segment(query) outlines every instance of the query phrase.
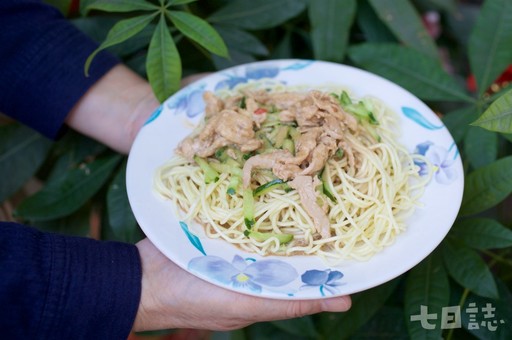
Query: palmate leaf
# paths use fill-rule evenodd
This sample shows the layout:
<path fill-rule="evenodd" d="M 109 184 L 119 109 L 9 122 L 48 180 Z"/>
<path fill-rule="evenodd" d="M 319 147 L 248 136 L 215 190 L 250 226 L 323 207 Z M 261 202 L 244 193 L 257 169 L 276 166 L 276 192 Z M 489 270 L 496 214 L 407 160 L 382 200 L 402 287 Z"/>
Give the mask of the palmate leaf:
<path fill-rule="evenodd" d="M 469 39 L 468 53 L 471 69 L 475 76 L 479 95 L 482 95 L 492 83 L 506 68 L 512 61 L 512 1 L 508 0 L 489 0 L 484 2 L 481 8 L 480 13 Z"/>
<path fill-rule="evenodd" d="M 89 3 L 85 8 L 86 11 L 95 10 L 100 10 L 110 12 L 128 12 L 140 10 L 143 11 L 158 11 L 159 7 L 145 0 L 96 0 Z"/>
<path fill-rule="evenodd" d="M 349 33 L 356 13 L 356 0 L 350 0 L 342 1 L 334 0 L 323 0 L 319 1 L 309 1 L 308 6 L 308 13 L 311 25 L 311 40 L 313 45 L 314 57 L 318 59 L 339 62 L 343 60 L 348 42 Z"/>
<path fill-rule="evenodd" d="M 357 4 L 357 25 L 361 30 L 364 35 L 366 41 L 375 43 L 376 42 L 395 42 L 398 40 L 394 35 L 389 29 L 378 17 L 373 8 L 367 1 L 359 1 Z"/>
<path fill-rule="evenodd" d="M 456 222 L 450 231 L 449 235 L 471 247 L 478 249 L 495 249 L 508 247 L 512 247 L 512 231 L 504 226 L 496 220 L 488 218 L 472 218 Z"/>
<path fill-rule="evenodd" d="M 48 184 L 40 191 L 23 201 L 18 207 L 15 212 L 15 216 L 28 220 L 36 221 L 41 220 L 50 220 L 66 216 L 76 211 L 92 197 L 103 185 L 110 176 L 113 170 L 120 160 L 121 155 L 113 155 L 111 156 L 96 160 L 84 166 L 69 171 L 62 177 Z"/>
<path fill-rule="evenodd" d="M 431 58 L 413 49 L 394 44 L 382 43 L 368 43 L 354 46 L 349 49 L 349 57 L 358 64 L 372 72 L 376 73 L 402 86 L 424 100 L 450 100 L 472 102 L 475 100 L 467 95 L 456 80 L 445 72 L 440 64 Z"/>
<path fill-rule="evenodd" d="M 231 26 L 217 25 L 213 25 L 214 29 L 218 32 L 225 42 L 230 51 L 235 50 L 253 55 L 264 56 L 268 55 L 269 53 L 267 48 L 260 40 L 250 33 L 244 30 Z"/>
<path fill-rule="evenodd" d="M 273 321 L 272 324 L 278 328 L 288 333 L 296 336 L 301 337 L 317 338 L 319 335 L 316 329 L 312 316 L 307 315 L 303 317 L 285 320 Z"/>
<path fill-rule="evenodd" d="M 464 154 L 472 167 L 476 169 L 492 163 L 497 159 L 498 151 L 498 134 L 494 132 L 485 130 L 477 127 L 469 126 L 464 141 Z"/>
<path fill-rule="evenodd" d="M 469 294 L 462 308 L 461 319 L 462 326 L 475 338 L 485 340 L 489 339 L 496 340 L 508 340 L 512 339 L 512 294 L 506 282 L 496 279 L 496 281 L 500 298 L 497 300 L 487 298 L 472 294 Z M 469 313 L 468 309 L 477 307 L 480 313 Z M 491 307 L 487 313 L 482 309 Z M 479 327 L 474 327 L 477 322 Z"/>
<path fill-rule="evenodd" d="M 404 316 L 404 312 L 401 306 L 393 306 L 385 305 L 381 307 L 369 321 L 365 323 L 363 327 L 360 327 L 358 331 L 349 338 L 352 340 L 390 339 L 397 340 L 409 340 L 406 324 Z"/>
<path fill-rule="evenodd" d="M 92 61 L 97 54 L 104 49 L 109 47 L 120 43 L 128 39 L 143 30 L 156 16 L 158 13 L 157 11 L 156 13 L 138 16 L 128 19 L 121 20 L 115 24 L 109 32 L 105 40 L 101 44 L 87 59 L 84 67 L 85 73 L 87 76 Z"/>
<path fill-rule="evenodd" d="M 495 131 L 505 133 L 512 133 L 512 90 L 510 90 L 504 94 L 492 103 L 476 121 L 472 123 L 472 125 L 479 126 L 483 128 L 491 131 Z"/>
<path fill-rule="evenodd" d="M 277 26 L 298 15 L 306 8 L 306 0 L 282 0 L 278 1 L 258 0 L 234 0 L 227 2 L 226 5 L 215 12 L 208 18 L 209 22 L 220 24 L 232 25 L 241 28 L 252 30 L 268 29 Z"/>
<path fill-rule="evenodd" d="M 139 231 L 135 218 L 133 214 L 128 200 L 126 188 L 126 160 L 125 160 L 109 185 L 107 195 L 107 207 L 109 224 L 117 240 L 128 242 L 134 242 L 138 241 Z"/>
<path fill-rule="evenodd" d="M 332 339 L 341 340 L 349 338 L 379 310 L 395 289 L 400 280 L 399 278 L 365 291 L 352 295 L 352 306 L 350 310 L 344 313 L 324 313 L 320 315 L 317 326 L 321 334 L 328 335 L 327 339 Z"/>
<path fill-rule="evenodd" d="M 495 281 L 489 268 L 484 260 L 480 257 L 478 253 L 461 243 L 448 240 L 443 243 L 443 258 L 449 273 L 452 278 L 463 287 L 468 289 L 475 294 L 486 297 L 493 298 L 498 298 L 498 293 Z"/>
<path fill-rule="evenodd" d="M 407 276 L 405 291 L 405 316 L 420 315 L 421 306 L 427 306 L 429 313 L 434 313 L 440 315 L 442 308 L 448 305 L 450 294 L 450 287 L 448 277 L 442 261 L 441 253 L 436 251 L 411 270 Z M 437 319 L 429 322 L 436 325 L 435 329 L 429 330 L 423 328 L 421 322 L 415 321 L 407 321 L 408 331 L 411 339 L 439 339 L 442 333 L 441 320 Z"/>
<path fill-rule="evenodd" d="M 228 51 L 226 46 L 220 35 L 216 32 L 210 24 L 204 20 L 192 14 L 181 11 L 167 11 L 166 13 L 176 28 L 187 37 L 200 45 L 212 53 L 224 57 L 228 57 Z"/>
<path fill-rule="evenodd" d="M 172 94 L 179 89 L 182 71 L 180 56 L 168 28 L 165 18 L 162 14 L 155 30 L 149 46 L 146 62 L 146 67 L 148 79 L 157 98 L 161 103 L 165 100 Z"/>
<path fill-rule="evenodd" d="M 26 127 L 16 124 L 8 124 L 10 125 L 0 126 L 0 173 L 2 177 L 0 180 L 0 203 L 6 199 L 22 186 L 29 178 L 33 176 L 45 159 L 53 143 L 41 135 Z"/>
<path fill-rule="evenodd" d="M 380 18 L 395 35 L 398 39 L 406 45 L 411 47 L 424 54 L 433 58 L 438 59 L 439 55 L 435 44 L 422 22 L 420 16 L 409 0 L 369 0 L 375 11 Z"/>
<path fill-rule="evenodd" d="M 512 164 L 512 156 L 507 156 L 496 161 L 484 167 L 478 169 L 470 173 L 465 179 L 464 192 L 460 211 L 459 213 L 461 216 L 479 213 L 496 205 L 508 196 L 512 191 Z"/>
<path fill-rule="evenodd" d="M 449 130 L 455 142 L 458 143 L 462 142 L 470 126 L 470 124 L 478 115 L 476 106 L 472 105 L 471 106 L 463 107 L 457 109 L 453 111 L 448 112 L 445 116 L 442 117 L 442 121 Z"/>
<path fill-rule="evenodd" d="M 199 0 L 168 0 L 168 4 L 172 6 L 182 5 L 191 3 Z"/>

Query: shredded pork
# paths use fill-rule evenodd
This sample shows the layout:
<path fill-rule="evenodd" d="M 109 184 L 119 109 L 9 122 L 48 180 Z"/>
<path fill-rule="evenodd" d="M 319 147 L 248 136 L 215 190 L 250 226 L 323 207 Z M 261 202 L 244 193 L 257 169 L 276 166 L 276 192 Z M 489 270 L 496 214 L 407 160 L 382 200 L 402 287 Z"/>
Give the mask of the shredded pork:
<path fill-rule="evenodd" d="M 316 230 L 324 237 L 330 237 L 328 217 L 317 203 L 315 187 L 318 181 L 317 176 L 331 156 L 341 147 L 345 154 L 350 165 L 354 166 L 356 162 L 353 152 L 344 136 L 347 131 L 356 132 L 358 128 L 357 120 L 351 115 L 345 112 L 333 96 L 317 91 L 311 91 L 307 93 L 282 92 L 272 93 L 263 90 L 243 92 L 243 96 L 231 97 L 224 100 L 209 92 L 205 92 L 204 99 L 206 103 L 205 114 L 205 123 L 201 130 L 182 141 L 177 148 L 177 153 L 188 159 L 193 159 L 194 156 L 207 157 L 212 156 L 220 147 L 233 146 L 244 152 L 257 152 L 251 157 L 243 165 L 243 187 L 250 188 L 252 172 L 256 169 L 270 169 L 276 177 L 286 181 L 299 193 L 302 205 L 313 220 Z M 294 154 L 286 150 L 278 149 L 258 153 L 265 143 L 257 137 L 256 132 L 270 115 L 260 107 L 275 107 L 278 111 L 279 123 L 294 123 L 300 135 L 296 138 Z"/>

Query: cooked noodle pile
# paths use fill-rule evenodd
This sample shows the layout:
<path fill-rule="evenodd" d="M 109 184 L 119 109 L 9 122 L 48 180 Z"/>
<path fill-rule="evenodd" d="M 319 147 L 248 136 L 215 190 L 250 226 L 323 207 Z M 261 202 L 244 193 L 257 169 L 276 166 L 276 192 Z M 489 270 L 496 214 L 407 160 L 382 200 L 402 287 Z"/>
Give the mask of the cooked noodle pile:
<path fill-rule="evenodd" d="M 179 207 L 180 218 L 189 222 L 194 220 L 204 227 L 206 235 L 211 238 L 220 238 L 246 251 L 266 255 L 316 255 L 331 261 L 346 259 L 366 260 L 393 242 L 398 234 L 405 230 L 407 217 L 413 213 L 429 176 L 420 177 L 412 155 L 398 141 L 398 117 L 375 98 L 354 99 L 346 91 L 312 90 L 264 85 L 254 83 L 221 94 L 205 93 L 205 119 L 189 137 L 182 141 L 176 150 L 176 156 L 158 169 L 155 176 L 155 190 Z"/>

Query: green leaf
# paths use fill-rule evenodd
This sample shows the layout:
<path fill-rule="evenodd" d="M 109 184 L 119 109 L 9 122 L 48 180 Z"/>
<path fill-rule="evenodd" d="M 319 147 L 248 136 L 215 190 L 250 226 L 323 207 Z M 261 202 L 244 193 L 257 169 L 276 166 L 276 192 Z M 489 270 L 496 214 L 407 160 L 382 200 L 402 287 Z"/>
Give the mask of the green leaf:
<path fill-rule="evenodd" d="M 504 94 L 492 103 L 486 110 L 472 125 L 476 125 L 491 131 L 495 131 L 505 133 L 512 133 L 512 90 L 510 90 Z"/>
<path fill-rule="evenodd" d="M 133 18 L 121 20 L 115 24 L 109 32 L 104 42 L 94 51 L 89 56 L 85 62 L 84 71 L 87 76 L 92 61 L 97 54 L 102 50 L 109 47 L 120 43 L 126 40 L 135 35 L 141 31 L 155 18 L 158 13 L 137 16 Z"/>
<path fill-rule="evenodd" d="M 469 39 L 468 54 L 471 69 L 475 76 L 479 95 L 483 95 L 496 78 L 501 74 L 512 61 L 512 27 L 512 2 L 509 0 L 490 0 L 484 2 L 481 8 L 479 16 Z"/>
<path fill-rule="evenodd" d="M 101 43 L 107 36 L 108 32 L 119 19 L 119 16 L 93 16 L 91 17 L 81 17 L 70 20 L 73 24 L 75 26 L 98 43 Z M 148 44 L 157 24 L 150 23 L 149 25 L 129 39 L 125 41 L 107 48 L 108 51 L 113 54 L 124 60 L 126 57 L 130 57 L 135 54 L 139 55 L 144 53 L 147 48 Z"/>
<path fill-rule="evenodd" d="M 169 0 L 168 3 L 169 5 L 174 6 L 182 5 L 191 3 L 196 1 L 198 0 Z"/>
<path fill-rule="evenodd" d="M 376 73 L 402 86 L 424 100 L 456 100 L 474 103 L 474 99 L 467 95 L 456 80 L 445 72 L 441 65 L 436 61 L 412 49 L 394 44 L 388 44 L 369 43 L 350 47 L 349 52 L 350 58 L 360 65 L 372 72 Z"/>
<path fill-rule="evenodd" d="M 52 156 L 56 158 L 52 162 L 52 168 L 46 180 L 47 184 L 65 175 L 67 171 L 78 166 L 87 159 L 93 159 L 108 148 L 105 145 L 72 130 L 69 130 L 55 145 Z"/>
<path fill-rule="evenodd" d="M 270 322 L 275 326 L 280 329 L 288 333 L 293 335 L 314 338 L 318 337 L 318 333 L 315 327 L 314 322 L 311 316 L 305 316 L 303 317 L 291 319 Z"/>
<path fill-rule="evenodd" d="M 470 126 L 464 140 L 464 155 L 471 165 L 476 169 L 496 161 L 498 153 L 498 134 L 494 132 L 489 131 L 476 127 Z"/>
<path fill-rule="evenodd" d="M 462 142 L 470 126 L 470 124 L 475 118 L 478 115 L 476 106 L 470 106 L 466 107 L 463 107 L 447 113 L 446 115 L 442 117 L 442 121 L 448 129 L 454 139 L 455 142 L 458 143 Z"/>
<path fill-rule="evenodd" d="M 395 35 L 398 39 L 406 45 L 411 47 L 422 53 L 435 59 L 439 59 L 439 56 L 436 45 L 423 24 L 420 16 L 411 3 L 407 0 L 369 0 L 375 11 L 380 18 Z"/>
<path fill-rule="evenodd" d="M 35 174 L 45 159 L 53 143 L 39 134 L 28 128 L 18 124 L 10 124 L 8 125 L 0 126 L 0 173 L 2 177 L 0 181 L 0 202 L 2 202 L 13 194 L 29 179 Z"/>
<path fill-rule="evenodd" d="M 16 216 L 28 220 L 47 220 L 54 219 L 66 216 L 76 211 L 92 197 L 103 185 L 107 180 L 120 159 L 120 155 L 113 155 L 113 156 L 102 158 L 69 171 L 62 177 L 48 184 L 41 190 L 32 196 L 24 200 L 18 207 L 15 212 Z"/>
<path fill-rule="evenodd" d="M 248 53 L 235 50 L 230 50 L 230 59 L 222 58 L 215 55 L 212 56 L 212 60 L 217 70 L 222 70 L 231 67 L 243 64 L 257 61 L 256 57 Z"/>
<path fill-rule="evenodd" d="M 440 315 L 442 308 L 448 306 L 450 295 L 450 287 L 448 277 L 442 261 L 442 257 L 439 252 L 435 252 L 428 257 L 410 271 L 407 276 L 405 291 L 405 316 L 421 315 L 421 306 L 426 306 L 429 314 L 431 313 Z M 435 325 L 435 329 L 427 329 L 423 327 L 421 322 L 408 319 L 407 323 L 409 335 L 411 339 L 440 339 L 442 331 L 440 318 L 429 321 L 430 324 Z"/>
<path fill-rule="evenodd" d="M 458 221 L 452 227 L 449 234 L 453 238 L 463 242 L 470 247 L 478 249 L 495 249 L 508 247 L 512 247 L 512 231 L 504 226 L 496 220 L 489 218 L 471 218 Z"/>
<path fill-rule="evenodd" d="M 512 134 L 501 134 L 505 139 L 512 143 Z"/>
<path fill-rule="evenodd" d="M 405 340 L 411 339 L 407 335 L 406 323 L 404 321 L 404 312 L 402 308 L 393 306 L 384 305 L 379 309 L 375 315 L 358 330 L 355 334 L 350 337 L 351 340 L 363 340 L 382 339 Z"/>
<path fill-rule="evenodd" d="M 144 11 L 158 11 L 159 7 L 147 1 L 143 0 L 96 0 L 86 6 L 86 11 L 94 10 L 98 10 L 110 12 L 128 12 L 141 10 Z"/>
<path fill-rule="evenodd" d="M 367 1 L 359 1 L 357 4 L 357 23 L 363 34 L 367 42 L 396 42 L 397 40 L 393 34 L 389 29 L 378 17 L 373 8 L 369 5 Z"/>
<path fill-rule="evenodd" d="M 478 295 L 491 298 L 498 298 L 498 293 L 496 284 L 490 270 L 485 261 L 481 258 L 477 252 L 460 243 L 449 240 L 443 242 L 443 257 L 450 276 L 463 287 Z"/>
<path fill-rule="evenodd" d="M 231 26 L 215 25 L 214 29 L 218 32 L 225 42 L 230 52 L 230 56 L 232 58 L 231 51 L 235 50 L 253 55 L 262 56 L 267 56 L 269 52 L 266 46 L 259 40 L 253 35 L 247 32 L 236 27 Z"/>
<path fill-rule="evenodd" d="M 117 240 L 133 243 L 139 241 L 139 229 L 135 218 L 132 212 L 129 202 L 126 189 L 126 160 L 125 160 L 108 188 L 107 197 L 107 207 L 109 224 Z"/>
<path fill-rule="evenodd" d="M 311 38 L 315 59 L 327 60 L 330 61 L 341 62 L 344 58 L 350 31 L 356 12 L 356 0 L 350 0 L 340 1 L 338 0 L 309 1 L 308 11 L 311 27 Z"/>
<path fill-rule="evenodd" d="M 512 191 L 512 172 L 509 170 L 512 169 L 512 156 L 507 156 L 496 161 L 491 164 L 476 170 L 469 174 L 465 180 L 465 186 L 460 213 L 461 216 L 479 213 L 496 205 L 508 196 Z"/>
<path fill-rule="evenodd" d="M 222 57 L 228 57 L 228 51 L 226 46 L 221 37 L 210 24 L 204 20 L 196 16 L 186 12 L 180 11 L 168 11 L 167 14 L 172 22 L 180 32 L 206 49 L 211 52 Z"/>
<path fill-rule="evenodd" d="M 210 22 L 215 23 L 230 25 L 250 30 L 258 30 L 271 28 L 280 25 L 304 11 L 306 7 L 306 0 L 282 0 L 278 1 L 258 0 L 234 0 L 227 2 L 226 5 L 215 12 L 208 18 Z"/>
<path fill-rule="evenodd" d="M 396 287 L 400 279 L 398 278 L 391 281 L 360 293 L 352 295 L 352 306 L 350 310 L 344 313 L 325 313 L 321 314 L 317 325 L 321 334 L 327 335 L 326 339 L 333 339 L 340 340 L 349 338 L 377 312 L 389 297 Z"/>
<path fill-rule="evenodd" d="M 512 295 L 507 284 L 499 280 L 496 280 L 500 299 L 496 300 L 483 297 L 472 294 L 469 294 L 462 309 L 461 318 L 461 324 L 470 334 L 479 339 L 504 340 L 508 340 L 512 339 Z M 470 313 L 467 311 L 475 308 L 479 311 L 476 313 Z M 475 322 L 478 327 L 472 327 L 470 330 L 470 325 L 475 326 Z"/>
<path fill-rule="evenodd" d="M 155 30 L 149 46 L 146 62 L 146 68 L 149 81 L 156 96 L 160 102 L 164 101 L 171 95 L 179 89 L 182 69 L 180 56 L 167 26 L 164 15 L 162 15 Z"/>

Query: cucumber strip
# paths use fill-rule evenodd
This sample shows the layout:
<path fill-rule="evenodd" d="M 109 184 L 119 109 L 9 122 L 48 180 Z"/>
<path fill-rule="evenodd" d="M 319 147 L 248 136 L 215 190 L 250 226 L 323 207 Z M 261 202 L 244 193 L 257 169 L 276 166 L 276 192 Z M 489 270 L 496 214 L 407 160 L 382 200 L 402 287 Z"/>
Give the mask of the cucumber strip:
<path fill-rule="evenodd" d="M 336 199 L 328 184 L 327 168 L 326 170 L 325 166 L 321 174 L 322 190 L 323 192 L 331 201 L 336 202 Z"/>
<path fill-rule="evenodd" d="M 247 188 L 243 190 L 243 203 L 244 221 L 245 225 L 250 230 L 255 223 L 255 204 L 252 190 L 249 188 Z"/>
<path fill-rule="evenodd" d="M 275 179 L 273 180 L 268 182 L 258 187 L 254 190 L 253 195 L 256 197 L 264 194 L 270 191 L 279 187 L 281 187 L 282 184 L 286 184 L 286 182 L 281 179 Z"/>
<path fill-rule="evenodd" d="M 342 159 L 344 155 L 344 151 L 340 146 L 335 153 L 334 156 L 340 159 Z"/>
<path fill-rule="evenodd" d="M 343 106 L 352 104 L 352 101 L 349 96 L 347 92 L 346 91 L 342 91 L 339 98 L 340 104 Z"/>
<path fill-rule="evenodd" d="M 289 131 L 289 126 L 280 126 L 277 128 L 277 132 L 274 141 L 275 139 L 274 146 L 277 148 L 281 148 L 283 145 L 284 140 L 285 140 L 288 135 Z"/>
<path fill-rule="evenodd" d="M 229 182 L 227 191 L 226 192 L 230 195 L 234 195 L 237 191 L 237 189 L 241 182 L 241 176 L 233 175 L 232 175 Z"/>
<path fill-rule="evenodd" d="M 195 161 L 203 171 L 205 176 L 205 183 L 207 184 L 215 182 L 217 182 L 219 178 L 219 174 L 208 162 L 208 161 L 198 156 L 194 156 Z"/>
<path fill-rule="evenodd" d="M 299 138 L 301 134 L 298 130 L 299 129 L 294 128 L 290 128 L 289 133 L 290 137 L 291 137 L 293 142 L 296 143 L 297 139 Z"/>
<path fill-rule="evenodd" d="M 228 156 L 226 151 L 227 149 L 227 147 L 221 147 L 215 151 L 215 158 L 219 160 L 220 161 L 225 161 L 225 160 Z"/>
<path fill-rule="evenodd" d="M 225 163 L 210 162 L 209 165 L 216 171 L 220 173 L 229 173 L 238 176 L 242 176 L 242 170 L 240 167 Z"/>
<path fill-rule="evenodd" d="M 288 138 L 283 141 L 282 149 L 287 150 L 293 155 L 295 155 L 295 146 L 294 141 Z"/>
<path fill-rule="evenodd" d="M 374 125 L 378 125 L 379 123 L 378 121 L 370 110 L 365 106 L 363 102 L 359 102 L 356 104 L 351 104 L 344 107 L 344 109 L 348 112 L 361 119 L 369 122 Z"/>
<path fill-rule="evenodd" d="M 381 142 L 381 138 L 379 134 L 377 132 L 375 128 L 372 124 L 365 124 L 364 126 L 368 131 L 370 134 L 377 142 Z"/>
<path fill-rule="evenodd" d="M 280 244 L 288 243 L 289 242 L 293 240 L 294 236 L 293 234 L 288 234 L 268 233 L 264 233 L 255 231 L 251 231 L 248 230 L 244 231 L 244 235 L 253 239 L 259 242 L 262 242 L 267 240 L 273 237 L 277 238 Z"/>

